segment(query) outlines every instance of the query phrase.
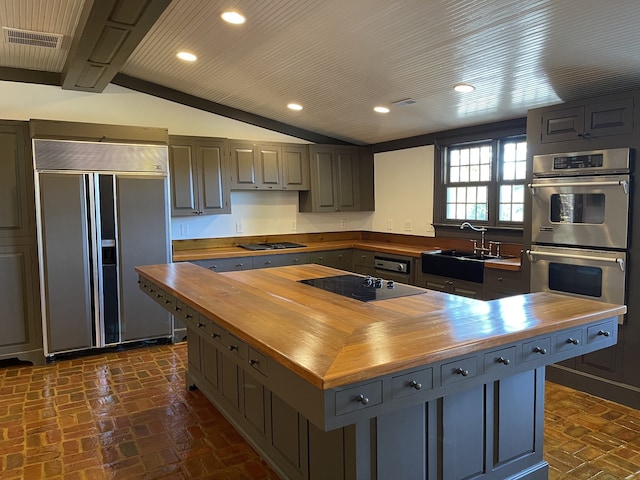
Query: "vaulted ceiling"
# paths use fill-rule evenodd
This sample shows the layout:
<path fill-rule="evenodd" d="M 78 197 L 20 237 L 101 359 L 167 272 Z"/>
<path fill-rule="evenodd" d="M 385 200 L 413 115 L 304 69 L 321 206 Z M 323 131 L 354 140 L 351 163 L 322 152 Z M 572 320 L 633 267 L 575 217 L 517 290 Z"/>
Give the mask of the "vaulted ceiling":
<path fill-rule="evenodd" d="M 523 117 L 527 109 L 596 95 L 640 88 L 640 4 L 635 0 L 113 0 L 0 0 L 0 21 L 4 33 L 0 48 L 0 80 L 56 84 L 65 88 L 100 92 L 111 82 L 313 141 L 336 140 L 358 144 L 373 144 L 467 126 Z M 219 14 L 228 9 L 238 10 L 248 18 L 243 26 L 224 23 Z M 196 54 L 197 61 L 189 64 L 175 57 L 182 50 Z M 477 89 L 469 94 L 453 91 L 456 83 L 470 83 Z M 382 115 L 373 111 L 374 106 L 387 106 L 391 112 Z M 286 107 L 292 101 L 304 107 L 295 113 Z"/>

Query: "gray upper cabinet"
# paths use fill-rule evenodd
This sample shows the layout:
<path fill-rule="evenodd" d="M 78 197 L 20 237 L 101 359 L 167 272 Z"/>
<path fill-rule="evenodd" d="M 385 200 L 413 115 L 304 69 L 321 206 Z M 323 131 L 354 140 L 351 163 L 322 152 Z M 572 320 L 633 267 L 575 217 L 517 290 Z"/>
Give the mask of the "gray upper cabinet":
<path fill-rule="evenodd" d="M 322 212 L 355 211 L 360 210 L 359 183 L 359 160 L 358 147 L 321 145 L 310 145 L 311 190 L 300 195 L 300 212 Z"/>
<path fill-rule="evenodd" d="M 35 208 L 33 175 L 30 155 L 28 122 L 0 122 L 0 304 L 4 307 L 0 316 L 0 359 L 17 357 L 38 364 L 44 362 L 39 296 L 37 249 L 35 222 Z"/>
<path fill-rule="evenodd" d="M 603 102 L 586 102 L 582 105 L 572 102 L 572 106 L 566 105 L 546 108 L 541 110 L 540 123 L 541 121 L 540 143 L 546 143 L 591 140 L 610 136 L 627 135 L 633 132 L 634 100 L 632 95 Z"/>
<path fill-rule="evenodd" d="M 230 146 L 231 154 L 231 188 L 235 190 L 304 190 L 309 188 L 309 161 L 306 145 L 270 144 L 257 144 L 246 142 L 231 142 Z"/>
<path fill-rule="evenodd" d="M 31 233 L 31 221 L 35 207 L 33 203 L 33 184 L 27 145 L 26 128 L 3 122 L 0 126 L 0 151 L 2 155 L 0 159 L 0 238 L 11 238 L 28 237 Z"/>
<path fill-rule="evenodd" d="M 170 136 L 169 155 L 171 190 L 171 200 L 172 216 L 184 216 L 222 214 L 231 213 L 230 198 L 229 172 L 227 152 L 227 140 L 202 137 L 176 136 Z"/>
<path fill-rule="evenodd" d="M 310 173 L 308 149 L 307 145 L 284 145 L 281 147 L 282 155 L 282 174 L 283 188 L 289 190 L 296 190 L 300 191 L 309 190 L 310 186 Z"/>

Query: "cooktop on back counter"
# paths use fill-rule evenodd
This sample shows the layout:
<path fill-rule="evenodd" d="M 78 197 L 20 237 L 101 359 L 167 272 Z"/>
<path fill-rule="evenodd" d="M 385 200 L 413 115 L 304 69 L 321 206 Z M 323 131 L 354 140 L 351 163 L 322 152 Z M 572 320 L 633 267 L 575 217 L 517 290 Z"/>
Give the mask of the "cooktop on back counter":
<path fill-rule="evenodd" d="M 268 250 L 281 249 L 296 248 L 305 247 L 307 245 L 290 242 L 267 242 L 263 243 L 259 243 L 247 244 L 238 245 L 239 247 L 244 248 L 248 250 L 255 250 L 253 251 L 262 250 Z"/>
<path fill-rule="evenodd" d="M 299 280 L 299 282 L 333 293 L 365 302 L 377 300 L 383 300 L 412 295 L 423 294 L 428 292 L 428 290 L 380 278 L 350 274 L 336 276 L 317 278 Z"/>

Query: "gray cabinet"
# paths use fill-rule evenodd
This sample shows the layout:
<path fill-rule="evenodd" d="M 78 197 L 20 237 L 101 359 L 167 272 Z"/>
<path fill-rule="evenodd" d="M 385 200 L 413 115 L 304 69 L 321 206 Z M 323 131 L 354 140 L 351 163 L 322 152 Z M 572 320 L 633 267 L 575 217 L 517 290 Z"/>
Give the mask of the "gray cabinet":
<path fill-rule="evenodd" d="M 418 286 L 429 289 L 476 299 L 482 299 L 483 284 L 455 279 L 437 275 L 418 273 L 416 282 Z"/>
<path fill-rule="evenodd" d="M 375 253 L 372 251 L 353 249 L 352 254 L 352 268 L 353 272 L 366 275 L 375 275 L 375 263 L 374 261 Z"/>
<path fill-rule="evenodd" d="M 204 268 L 206 268 L 215 272 L 236 271 L 251 269 L 253 268 L 253 257 L 234 257 L 232 258 L 209 259 L 197 260 L 193 262 L 193 263 Z"/>
<path fill-rule="evenodd" d="M 223 139 L 200 137 L 178 136 L 169 136 L 169 158 L 171 189 L 171 200 L 172 216 L 184 216 L 222 214 L 227 214 L 231 212 L 230 199 L 229 171 L 227 155 L 227 142 Z"/>
<path fill-rule="evenodd" d="M 541 116 L 542 128 L 540 142 L 545 143 L 564 141 L 587 140 L 607 136 L 623 135 L 631 133 L 633 129 L 633 96 L 602 103 L 589 103 L 581 106 L 547 109 Z"/>
<path fill-rule="evenodd" d="M 321 212 L 360 211 L 359 156 L 357 147 L 321 145 L 311 145 L 309 149 L 310 153 L 311 188 L 309 192 L 303 192 L 300 196 L 300 212 Z"/>
<path fill-rule="evenodd" d="M 352 249 L 345 249 L 341 250 L 334 250 L 309 253 L 309 263 L 313 263 L 339 269 L 344 270 L 351 271 L 353 267 L 352 260 Z"/>
<path fill-rule="evenodd" d="M 286 144 L 281 147 L 282 155 L 282 177 L 283 189 L 289 190 L 300 191 L 310 190 L 310 170 L 308 149 L 307 145 L 300 145 Z"/>
<path fill-rule="evenodd" d="M 527 283 L 522 271 L 513 271 L 485 268 L 484 273 L 484 281 L 483 288 L 484 290 L 483 299 L 488 300 L 497 299 L 520 294 L 527 293 Z"/>
<path fill-rule="evenodd" d="M 309 262 L 309 258 L 307 252 L 297 252 L 299 253 L 262 255 L 253 257 L 253 268 L 265 268 L 282 266 L 308 264 Z"/>
<path fill-rule="evenodd" d="M 39 296 L 37 249 L 35 222 L 34 188 L 28 134 L 28 124 L 24 122 L 0 122 L 0 302 L 3 306 L 3 312 L 0 316 L 0 359 L 17 357 L 35 363 L 44 362 Z"/>
<path fill-rule="evenodd" d="M 306 145 L 282 144 L 259 144 L 248 142 L 231 141 L 230 145 L 231 157 L 231 188 L 235 190 L 309 190 L 309 159 Z"/>

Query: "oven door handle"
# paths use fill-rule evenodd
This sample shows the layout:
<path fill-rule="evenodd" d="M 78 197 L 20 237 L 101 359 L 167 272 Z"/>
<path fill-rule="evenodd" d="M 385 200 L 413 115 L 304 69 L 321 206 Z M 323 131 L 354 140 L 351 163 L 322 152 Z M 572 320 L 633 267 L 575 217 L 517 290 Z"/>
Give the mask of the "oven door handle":
<path fill-rule="evenodd" d="M 629 195 L 629 182 L 626 180 L 621 180 L 617 181 L 588 182 L 563 182 L 551 183 L 537 184 L 531 183 L 527 185 L 530 190 L 532 195 L 536 195 L 535 189 L 539 188 L 550 187 L 578 187 L 609 186 L 622 186 L 625 195 Z"/>
<path fill-rule="evenodd" d="M 557 257 L 566 258 L 571 258 L 575 259 L 593 261 L 608 262 L 617 263 L 620 267 L 621 271 L 624 272 L 625 270 L 625 262 L 623 258 L 606 258 L 594 256 L 561 253 L 545 252 L 526 250 L 526 254 L 531 262 L 535 262 L 535 256 Z"/>

